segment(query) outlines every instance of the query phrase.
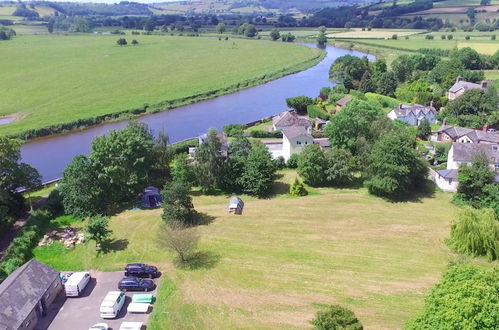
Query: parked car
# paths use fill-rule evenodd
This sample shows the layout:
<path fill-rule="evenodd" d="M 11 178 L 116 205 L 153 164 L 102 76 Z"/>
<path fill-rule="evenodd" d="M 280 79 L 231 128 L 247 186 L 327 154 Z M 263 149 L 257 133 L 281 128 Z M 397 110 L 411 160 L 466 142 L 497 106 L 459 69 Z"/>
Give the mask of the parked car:
<path fill-rule="evenodd" d="M 80 295 L 92 278 L 88 272 L 76 272 L 71 274 L 64 284 L 65 292 L 67 297 L 76 297 Z"/>
<path fill-rule="evenodd" d="M 124 291 L 109 291 L 102 302 L 100 308 L 100 316 L 105 319 L 112 318 L 116 318 L 121 310 L 124 304 L 126 297 Z"/>
<path fill-rule="evenodd" d="M 109 324 L 103 323 L 98 323 L 96 324 L 95 324 L 88 329 L 91 330 L 108 330 L 110 329 L 108 325 Z"/>
<path fill-rule="evenodd" d="M 141 330 L 143 327 L 143 323 L 141 322 L 122 322 L 120 326 L 119 330 Z"/>
<path fill-rule="evenodd" d="M 152 280 L 148 279 L 144 279 L 136 277 L 125 277 L 119 282 L 118 287 L 119 289 L 125 291 L 150 291 L 154 289 L 154 283 Z"/>
<path fill-rule="evenodd" d="M 125 276 L 147 277 L 151 278 L 158 277 L 160 273 L 158 271 L 157 267 L 148 265 L 141 263 L 134 263 L 126 265 L 125 270 Z"/>

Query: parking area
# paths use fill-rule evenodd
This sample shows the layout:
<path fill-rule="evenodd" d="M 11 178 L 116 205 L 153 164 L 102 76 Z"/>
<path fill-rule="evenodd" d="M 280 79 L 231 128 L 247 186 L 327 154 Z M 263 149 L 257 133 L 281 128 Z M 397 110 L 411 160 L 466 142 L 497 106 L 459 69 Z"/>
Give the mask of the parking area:
<path fill-rule="evenodd" d="M 131 301 L 131 297 L 136 292 L 127 292 L 124 306 L 116 319 L 102 319 L 100 316 L 100 305 L 108 291 L 117 291 L 118 282 L 124 277 L 124 271 L 114 272 L 98 272 L 90 271 L 92 279 L 85 288 L 80 297 L 75 297 L 61 298 L 59 302 L 52 307 L 49 313 L 52 314 L 47 316 L 47 324 L 43 328 L 58 330 L 66 329 L 87 330 L 91 326 L 97 323 L 107 323 L 113 330 L 118 330 L 122 322 L 126 321 L 131 322 L 141 322 L 146 323 L 151 312 L 154 307 L 147 313 L 127 313 L 127 307 Z M 156 296 L 157 286 L 159 279 L 154 279 L 156 286 L 154 291 L 149 292 Z"/>

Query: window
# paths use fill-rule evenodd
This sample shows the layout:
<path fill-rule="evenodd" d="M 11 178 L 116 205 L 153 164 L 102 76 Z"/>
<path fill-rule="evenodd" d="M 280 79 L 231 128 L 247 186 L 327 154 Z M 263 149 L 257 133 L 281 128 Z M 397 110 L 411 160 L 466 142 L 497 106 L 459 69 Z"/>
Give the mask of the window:
<path fill-rule="evenodd" d="M 297 145 L 301 145 L 301 141 L 297 141 L 296 143 Z"/>

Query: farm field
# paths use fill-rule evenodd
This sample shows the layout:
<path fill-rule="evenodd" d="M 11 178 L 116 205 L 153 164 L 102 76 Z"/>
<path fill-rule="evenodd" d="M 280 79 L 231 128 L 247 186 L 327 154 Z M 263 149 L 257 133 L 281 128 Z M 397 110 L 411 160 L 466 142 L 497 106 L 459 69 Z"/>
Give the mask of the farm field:
<path fill-rule="evenodd" d="M 481 0 L 445 0 L 438 2 L 434 2 L 434 7 L 437 8 L 453 7 L 470 6 L 480 6 L 480 4 Z M 491 5 L 499 5 L 499 0 L 491 0 Z"/>
<path fill-rule="evenodd" d="M 214 39 L 164 36 L 133 36 L 139 41 L 139 45 L 122 47 L 116 45 L 117 36 L 107 35 L 74 35 L 70 36 L 54 35 L 26 35 L 17 37 L 5 44 L 0 51 L 0 57 L 12 59 L 0 62 L 2 81 L 0 115 L 15 115 L 19 119 L 9 124 L 0 126 L 0 134 L 11 134 L 34 128 L 38 128 L 131 109 L 144 108 L 145 103 L 153 106 L 164 101 L 172 101 L 212 92 L 213 96 L 235 89 L 240 82 L 244 86 L 257 84 L 309 66 L 321 55 L 321 51 L 298 45 L 283 43 L 273 43 L 244 40 L 219 41 Z"/>
<path fill-rule="evenodd" d="M 450 258 L 449 252 L 442 240 L 449 235 L 449 225 L 457 209 L 450 202 L 452 195 L 441 193 L 414 202 L 394 203 L 370 196 L 365 189 L 357 190 L 320 188 L 311 196 L 290 199 L 286 195 L 260 200 L 243 196 L 245 207 L 243 216 L 228 215 L 226 211 L 227 196 L 195 196 L 194 201 L 196 209 L 213 219 L 211 223 L 198 227 L 201 237 L 199 258 L 194 269 L 177 268 L 172 265 L 173 256 L 158 247 L 154 233 L 161 224 L 161 210 L 139 211 L 128 211 L 111 218 L 111 228 L 114 233 L 113 251 L 97 256 L 92 242 L 79 245 L 72 250 L 65 250 L 60 244 L 35 249 L 35 257 L 61 270 L 72 269 L 118 270 L 127 262 L 142 261 L 159 265 L 164 275 L 159 296 L 154 308 L 150 329 L 204 329 L 235 328 L 284 329 L 309 327 L 309 322 L 322 304 L 338 303 L 352 308 L 367 329 L 399 329 L 421 310 L 425 296 L 440 277 Z M 294 171 L 285 171 L 276 187 L 282 194 L 296 175 Z"/>
<path fill-rule="evenodd" d="M 363 31 L 359 28 L 357 28 L 350 31 L 333 33 L 326 34 L 330 38 L 345 38 L 350 39 L 350 38 L 354 39 L 358 38 L 363 39 L 380 39 L 391 38 L 395 34 L 401 37 L 414 35 L 423 32 L 420 30 L 394 29 L 373 29 L 370 31 Z"/>

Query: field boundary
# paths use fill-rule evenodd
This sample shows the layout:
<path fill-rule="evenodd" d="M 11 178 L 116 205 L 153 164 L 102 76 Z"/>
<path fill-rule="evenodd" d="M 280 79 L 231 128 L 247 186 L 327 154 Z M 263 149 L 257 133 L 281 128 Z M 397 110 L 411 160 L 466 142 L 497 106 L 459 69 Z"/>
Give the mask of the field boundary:
<path fill-rule="evenodd" d="M 73 131 L 77 131 L 87 129 L 91 127 L 111 122 L 134 119 L 146 115 L 169 110 L 183 106 L 229 94 L 269 82 L 305 70 L 318 64 L 325 58 L 327 52 L 319 49 L 318 54 L 307 60 L 279 71 L 272 72 L 255 78 L 245 80 L 220 89 L 216 89 L 198 94 L 186 96 L 181 98 L 165 101 L 150 105 L 146 104 L 139 108 L 123 110 L 93 117 L 84 118 L 69 122 L 32 129 L 22 131 L 16 134 L 10 134 L 9 137 L 14 138 L 18 138 L 26 141 L 57 134 L 65 134 Z"/>

